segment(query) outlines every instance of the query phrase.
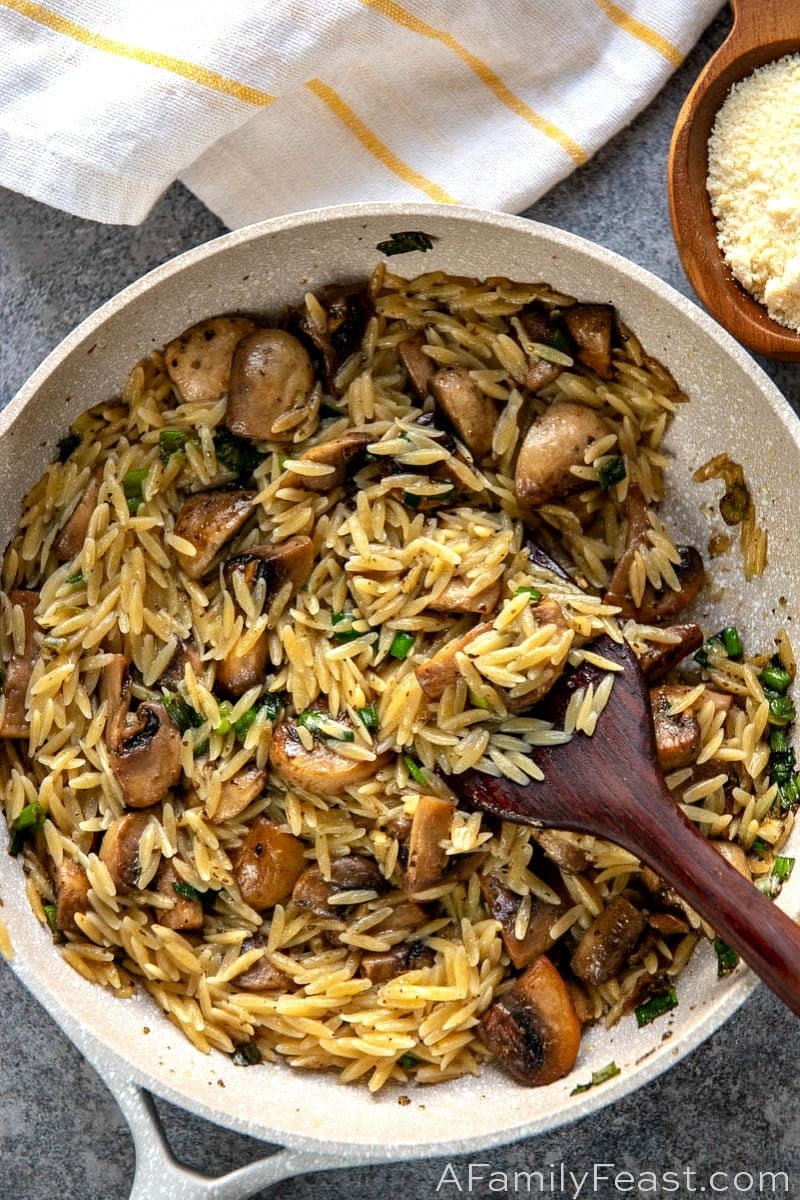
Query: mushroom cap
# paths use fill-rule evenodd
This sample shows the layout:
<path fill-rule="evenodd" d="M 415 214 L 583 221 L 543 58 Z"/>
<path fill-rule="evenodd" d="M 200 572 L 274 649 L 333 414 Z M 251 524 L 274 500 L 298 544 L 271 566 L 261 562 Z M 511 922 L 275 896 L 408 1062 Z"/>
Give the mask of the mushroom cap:
<path fill-rule="evenodd" d="M 351 759 L 337 753 L 333 747 L 322 741 L 315 741 L 311 749 L 307 750 L 300 739 L 294 721 L 284 721 L 275 728 L 270 748 L 270 762 L 273 768 L 282 779 L 292 787 L 299 787 L 313 794 L 324 796 L 337 795 L 349 786 L 362 783 L 371 778 L 391 756 L 391 750 L 367 760 Z"/>
<path fill-rule="evenodd" d="M 304 843 L 289 833 L 281 830 L 265 816 L 259 816 L 251 823 L 248 832 L 234 857 L 234 875 L 244 902 L 257 911 L 263 911 L 287 899 L 306 863 Z"/>
<path fill-rule="evenodd" d="M 277 329 L 260 329 L 243 338 L 236 346 L 231 367 L 229 395 L 225 423 L 232 432 L 238 435 L 259 440 L 292 441 L 294 427 L 286 429 L 281 420 L 294 410 L 305 409 L 309 402 L 314 385 L 314 372 L 308 353 L 298 339 L 286 331 Z"/>
<path fill-rule="evenodd" d="M 185 402 L 211 403 L 223 396 L 228 390 L 234 348 L 241 339 L 256 328 L 253 321 L 245 317 L 224 315 L 210 318 L 188 328 L 165 347 L 164 354 L 166 370 Z"/>
<path fill-rule="evenodd" d="M 481 1021 L 480 1034 L 485 1043 L 512 1075 L 522 1083 L 531 1086 L 545 1085 L 560 1079 L 572 1069 L 579 1050 L 581 1025 L 567 986 L 557 970 L 546 956 L 541 956 L 529 967 L 512 988 L 491 1006 Z"/>
<path fill-rule="evenodd" d="M 584 455 L 589 445 L 611 432 L 611 426 L 597 411 L 584 404 L 568 401 L 555 402 L 533 421 L 524 439 L 518 455 L 515 473 L 515 488 L 517 500 L 522 511 L 529 511 L 585 485 L 585 481 L 572 473 L 570 467 L 584 465 Z"/>

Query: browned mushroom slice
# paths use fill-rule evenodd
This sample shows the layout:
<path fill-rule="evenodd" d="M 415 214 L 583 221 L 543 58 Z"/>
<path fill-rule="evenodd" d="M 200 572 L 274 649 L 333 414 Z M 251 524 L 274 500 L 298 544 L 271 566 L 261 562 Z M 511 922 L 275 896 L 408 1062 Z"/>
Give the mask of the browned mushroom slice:
<path fill-rule="evenodd" d="M 373 951 L 362 954 L 360 966 L 360 973 L 370 980 L 373 985 L 380 985 L 404 973 L 433 965 L 435 958 L 434 951 L 419 940 L 408 944 L 401 944 L 387 951 Z"/>
<path fill-rule="evenodd" d="M 551 861 L 563 870 L 575 874 L 581 873 L 588 867 L 590 860 L 583 848 L 576 843 L 574 834 L 556 830 L 541 829 L 532 831 L 532 837 Z"/>
<path fill-rule="evenodd" d="M 107 705 L 106 737 L 109 767 L 121 791 L 126 807 L 145 808 L 158 803 L 179 780 L 182 772 L 181 761 L 182 735 L 170 718 L 164 705 L 155 701 L 144 701 L 132 714 L 129 710 L 130 700 L 127 658 L 116 654 L 104 669 L 102 684 L 103 697 Z"/>
<path fill-rule="evenodd" d="M 478 462 L 491 454 L 494 430 L 497 420 L 497 411 L 493 401 L 482 393 L 465 366 L 458 364 L 437 370 L 430 381 L 430 388 L 440 409 L 444 414 L 461 440 Z"/>
<path fill-rule="evenodd" d="M 585 453 L 589 445 L 611 432 L 611 427 L 598 412 L 586 405 L 570 401 L 560 401 L 553 404 L 533 421 L 524 439 L 518 455 L 515 473 L 515 492 L 521 511 L 529 512 L 546 503 L 564 496 L 587 484 L 571 471 L 572 466 L 583 466 Z"/>
<path fill-rule="evenodd" d="M 209 569 L 216 556 L 224 546 L 244 525 L 252 513 L 254 492 L 243 489 L 220 489 L 211 491 L 194 493 L 185 500 L 175 520 L 174 534 L 190 543 L 195 549 L 194 555 L 178 551 L 178 559 L 184 571 L 193 579 L 200 579 Z"/>
<path fill-rule="evenodd" d="M 284 543 L 253 546 L 246 551 L 229 559 L 224 568 L 224 576 L 229 590 L 235 594 L 234 575 L 240 574 L 247 589 L 251 591 L 261 579 L 265 582 L 268 597 L 289 579 L 298 588 L 308 580 L 313 568 L 315 552 L 313 542 L 305 536 L 298 535 L 287 539 Z M 216 681 L 220 689 L 232 696 L 240 696 L 251 687 L 264 682 L 269 654 L 267 631 L 248 649 L 240 653 L 235 645 L 217 666 Z"/>
<path fill-rule="evenodd" d="M 554 905 L 531 894 L 530 914 L 523 937 L 518 937 L 515 931 L 517 918 L 522 898 L 512 891 L 496 876 L 491 874 L 481 877 L 481 891 L 490 915 L 500 923 L 503 942 L 513 966 L 518 969 L 526 967 L 535 959 L 550 950 L 554 944 L 551 929 L 567 909 L 567 902 L 563 896 Z"/>
<path fill-rule="evenodd" d="M 273 965 L 265 954 L 254 962 L 251 966 L 231 980 L 232 987 L 250 992 L 275 991 L 285 991 L 294 988 L 292 978 Z M 241 947 L 241 954 L 244 955 L 255 949 L 266 949 L 267 941 L 260 933 L 244 940 Z"/>
<path fill-rule="evenodd" d="M 301 455 L 299 461 L 329 466 L 331 470 L 327 474 L 317 476 L 305 475 L 288 470 L 281 485 L 287 488 L 298 488 L 314 492 L 325 492 L 344 483 L 352 469 L 351 465 L 371 442 L 375 440 L 374 435 L 362 430 L 351 429 L 346 431 L 338 437 L 311 447 Z"/>
<path fill-rule="evenodd" d="M 267 777 L 267 771 L 252 763 L 244 767 L 232 777 L 221 784 L 219 803 L 211 819 L 215 824 L 237 816 L 263 791 Z"/>
<path fill-rule="evenodd" d="M 442 647 L 429 659 L 415 668 L 415 675 L 423 691 L 428 698 L 434 700 L 440 699 L 447 687 L 456 682 L 459 676 L 456 655 L 483 633 L 491 631 L 492 625 L 488 623 L 480 623 L 463 635 L 451 640 Z"/>
<path fill-rule="evenodd" d="M 324 918 L 341 916 L 346 906 L 333 902 L 337 895 L 352 892 L 375 892 L 379 894 L 389 887 L 375 860 L 356 854 L 332 860 L 330 868 L 330 879 L 326 879 L 317 864 L 307 867 L 296 881 L 291 897 L 298 906 Z"/>
<path fill-rule="evenodd" d="M 90 884 L 85 870 L 80 864 L 65 856 L 60 865 L 54 868 L 54 882 L 56 890 L 56 928 L 62 932 L 81 933 L 75 919 L 77 915 L 89 912 L 91 908 L 89 897 Z"/>
<path fill-rule="evenodd" d="M 171 860 L 162 859 L 154 880 L 154 886 L 156 893 L 171 901 L 171 907 L 164 909 L 156 909 L 154 917 L 155 922 L 169 929 L 187 931 L 203 929 L 204 915 L 201 901 L 192 896 L 183 895 L 174 885 L 180 885 L 183 881 Z"/>
<path fill-rule="evenodd" d="M 602 984 L 617 975 L 645 929 L 645 917 L 623 896 L 619 895 L 613 898 L 592 922 L 583 935 L 571 959 L 571 969 L 578 979 L 593 985 Z"/>
<path fill-rule="evenodd" d="M 151 812 L 136 812 L 125 814 L 115 819 L 104 833 L 99 852 L 99 858 L 107 868 L 116 887 L 119 892 L 129 892 L 139 888 L 140 872 L 139 848 L 141 839 L 151 820 Z"/>
<path fill-rule="evenodd" d="M 682 935 L 689 932 L 690 926 L 686 920 L 674 913 L 664 912 L 653 912 L 647 914 L 646 919 L 647 923 L 659 937 L 672 936 L 678 934 Z"/>
<path fill-rule="evenodd" d="M 210 318 L 190 327 L 164 347 L 165 368 L 184 401 L 206 403 L 220 399 L 228 390 L 233 352 L 237 343 L 256 328 L 254 322 L 244 317 L 222 315 Z"/>
<path fill-rule="evenodd" d="M 403 880 L 403 890 L 410 899 L 424 901 L 432 889 L 465 879 L 480 867 L 486 856 L 484 850 L 469 854 L 449 855 L 440 843 L 448 837 L 455 807 L 452 802 L 430 795 L 421 795 L 418 800 L 411 827 L 406 868 Z"/>
<path fill-rule="evenodd" d="M 431 357 L 424 352 L 423 348 L 426 344 L 425 334 L 419 334 L 402 341 L 397 345 L 398 356 L 407 373 L 409 382 L 414 392 L 420 400 L 424 400 L 429 393 L 431 381 L 436 371 L 436 367 Z"/>
<path fill-rule="evenodd" d="M 694 910 L 667 884 L 650 868 L 643 867 L 639 876 L 642 886 L 652 895 L 659 906 L 667 910 L 678 910 L 686 916 L 692 929 L 704 924 Z"/>
<path fill-rule="evenodd" d="M 703 584 L 705 576 L 703 561 L 698 551 L 691 546 L 677 546 L 681 561 L 674 568 L 681 588 L 677 591 L 665 585 L 657 592 L 648 581 L 640 603 L 635 605 L 630 590 L 630 570 L 636 554 L 650 529 L 647 505 L 640 488 L 636 485 L 631 485 L 628 492 L 626 507 L 628 526 L 625 549 L 614 569 L 604 601 L 620 607 L 622 617 L 631 617 L 646 623 L 669 620 L 690 604 Z"/>
<path fill-rule="evenodd" d="M 563 317 L 564 323 L 577 347 L 577 360 L 594 371 L 604 379 L 611 379 L 614 375 L 612 356 L 612 336 L 615 312 L 612 304 L 585 304 L 579 303 L 565 310 Z"/>
<path fill-rule="evenodd" d="M 200 656 L 193 643 L 179 639 L 176 645 L 175 651 L 166 668 L 159 677 L 158 681 L 161 686 L 169 691 L 175 691 L 185 682 L 186 666 L 190 665 L 196 677 L 200 678 L 203 673 L 203 664 Z"/>
<path fill-rule="evenodd" d="M 288 899 L 305 865 L 305 848 L 303 842 L 289 833 L 281 830 L 264 815 L 254 818 L 241 845 L 234 855 L 233 868 L 235 878 L 244 902 L 260 912 Z"/>
<path fill-rule="evenodd" d="M 282 420 L 292 411 L 306 409 L 314 386 L 314 373 L 307 351 L 293 334 L 277 329 L 259 329 L 237 343 L 232 362 L 229 394 L 225 423 L 232 432 L 238 435 L 259 440 L 292 441 L 293 431 L 282 428 Z"/>
<path fill-rule="evenodd" d="M 700 726 L 692 707 L 678 712 L 672 712 L 676 697 L 669 684 L 650 689 L 650 701 L 653 714 L 658 761 L 663 770 L 674 770 L 693 762 L 700 748 Z"/>
<path fill-rule="evenodd" d="M 554 345 L 558 339 L 567 340 L 558 322 L 554 319 L 546 308 L 534 302 L 519 314 L 518 320 L 529 342 L 537 343 L 545 346 Z M 524 374 L 519 377 L 519 382 L 530 391 L 537 392 L 552 383 L 564 371 L 564 365 L 539 357 L 533 358 L 528 354 L 529 364 Z"/>
<path fill-rule="evenodd" d="M 333 746 L 317 740 L 309 751 L 305 748 L 299 737 L 296 724 L 291 721 L 284 721 L 274 730 L 270 750 L 270 763 L 279 776 L 292 787 L 299 787 L 313 794 L 324 796 L 337 795 L 347 787 L 368 781 L 391 757 L 391 751 L 387 751 L 371 760 L 351 759 L 337 753 Z"/>
<path fill-rule="evenodd" d="M 639 663 L 646 678 L 653 684 L 663 678 L 685 658 L 700 648 L 704 640 L 701 628 L 696 622 L 667 626 L 664 632 L 674 634 L 679 640 L 675 642 L 663 643 L 651 643 L 639 657 Z"/>
<path fill-rule="evenodd" d="M 371 309 L 370 291 L 361 284 L 328 287 L 317 294 L 317 298 L 327 314 L 324 327 L 317 323 L 306 307 L 299 313 L 296 326 L 318 352 L 321 358 L 325 383 L 329 391 L 336 395 L 335 378 L 340 368 L 359 347 Z"/>
<path fill-rule="evenodd" d="M 96 509 L 103 479 L 103 466 L 96 466 L 92 469 L 83 493 L 68 519 L 64 524 L 53 544 L 53 550 L 59 562 L 71 561 L 83 548 L 92 515 Z"/>
<path fill-rule="evenodd" d="M 34 664 L 38 655 L 35 612 L 39 599 L 39 593 L 33 590 L 17 589 L 9 592 L 8 599 L 13 608 L 21 609 L 24 625 L 24 645 L 22 654 L 13 653 L 6 664 L 2 687 L 4 701 L 3 718 L 0 727 L 0 738 L 27 738 L 30 729 L 26 713 L 26 697 Z"/>
<path fill-rule="evenodd" d="M 503 582 L 499 579 L 478 592 L 470 592 L 470 583 L 456 575 L 428 606 L 430 610 L 437 612 L 470 613 L 485 614 L 494 610 L 499 602 Z"/>
<path fill-rule="evenodd" d="M 529 967 L 512 988 L 492 1005 L 482 1019 L 480 1029 L 481 1038 L 507 1070 L 522 1083 L 531 1086 L 545 1085 L 556 1081 L 568 1073 L 574 1064 L 579 1050 L 581 1025 L 567 987 L 559 973 L 547 957 L 541 956 Z"/>

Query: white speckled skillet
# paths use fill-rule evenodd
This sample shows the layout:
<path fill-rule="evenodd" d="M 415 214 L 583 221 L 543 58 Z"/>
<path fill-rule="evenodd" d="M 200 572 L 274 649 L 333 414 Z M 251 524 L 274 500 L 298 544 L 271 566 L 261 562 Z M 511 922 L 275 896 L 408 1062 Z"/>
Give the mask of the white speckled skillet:
<path fill-rule="evenodd" d="M 276 314 L 317 285 L 365 276 L 378 256 L 376 244 L 398 230 L 425 230 L 434 240 L 434 250 L 391 259 L 392 268 L 408 275 L 439 268 L 456 273 L 545 280 L 584 299 L 613 302 L 652 353 L 672 370 L 693 403 L 680 410 L 668 442 L 676 458 L 669 473 L 681 539 L 706 547 L 715 486 L 690 483 L 694 468 L 722 449 L 742 464 L 770 539 L 769 566 L 762 579 L 745 586 L 737 550 L 717 562 L 717 598 L 702 616 L 709 631 L 735 620 L 752 644 L 765 649 L 774 631 L 798 612 L 800 544 L 794 489 L 800 455 L 797 420 L 777 390 L 743 350 L 700 310 L 650 274 L 617 256 L 574 236 L 523 219 L 437 206 L 365 205 L 323 210 L 265 222 L 204 245 L 151 272 L 89 318 L 50 356 L 0 416 L 0 545 L 5 545 L 16 523 L 23 495 L 43 470 L 71 421 L 85 408 L 119 392 L 132 363 L 197 320 L 220 311 L 253 310 Z M 612 1031 L 589 1029 L 573 1076 L 546 1089 L 525 1090 L 490 1068 L 481 1076 L 434 1088 L 406 1089 L 410 1103 L 400 1103 L 397 1090 L 344 1089 L 333 1079 L 271 1066 L 241 1069 L 224 1056 L 198 1054 L 145 998 L 117 1001 L 67 968 L 25 905 L 20 863 L 0 852 L 0 897 L 14 949 L 13 969 L 110 1085 L 132 1127 L 137 1149 L 136 1200 L 244 1197 L 279 1179 L 311 1170 L 428 1155 L 449 1155 L 527 1137 L 585 1115 L 647 1083 L 705 1038 L 738 1008 L 755 984 L 745 968 L 718 983 L 714 957 L 705 945 L 679 983 L 679 1008 L 642 1031 L 627 1017 Z M 158 1129 L 148 1092 L 159 1095 L 208 1119 L 285 1148 L 270 1157 L 214 1182 L 185 1170 L 171 1159 Z M 615 1079 L 574 1097 L 571 1090 L 613 1059 L 622 1070 Z M 779 900 L 790 912 L 798 911 L 799 871 Z"/>

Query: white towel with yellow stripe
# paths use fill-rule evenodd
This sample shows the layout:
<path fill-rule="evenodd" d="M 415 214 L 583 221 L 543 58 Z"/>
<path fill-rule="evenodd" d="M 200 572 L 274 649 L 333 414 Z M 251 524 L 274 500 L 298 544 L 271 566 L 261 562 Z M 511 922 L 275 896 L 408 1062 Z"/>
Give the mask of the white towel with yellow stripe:
<path fill-rule="evenodd" d="M 648 104 L 720 8 L 720 0 L 357 0 L 0 0 L 0 184 L 81 216 L 112 223 L 140 223 L 169 183 L 181 178 L 229 227 L 292 211 L 351 201 L 425 199 L 519 212 L 583 162 Z"/>

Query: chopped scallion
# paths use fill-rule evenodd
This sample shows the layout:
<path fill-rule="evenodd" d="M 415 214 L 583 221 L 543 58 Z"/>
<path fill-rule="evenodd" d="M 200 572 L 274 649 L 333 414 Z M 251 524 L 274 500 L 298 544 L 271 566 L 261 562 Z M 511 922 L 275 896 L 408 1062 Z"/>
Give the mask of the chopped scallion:
<path fill-rule="evenodd" d="M 202 903 L 204 898 L 204 894 L 185 881 L 179 880 L 172 883 L 172 888 L 175 893 L 185 899 Z"/>
<path fill-rule="evenodd" d="M 376 249 L 388 257 L 415 251 L 427 252 L 433 248 L 433 241 L 431 236 L 421 231 L 403 231 L 390 234 L 390 238 L 376 244 Z"/>
<path fill-rule="evenodd" d="M 635 1008 L 635 1015 L 637 1024 L 640 1028 L 645 1026 L 677 1006 L 678 1002 L 677 992 L 673 985 L 666 989 L 653 995 L 646 1001 Z"/>
<path fill-rule="evenodd" d="M 398 660 L 404 660 L 408 655 L 414 644 L 414 635 L 408 632 L 401 631 L 395 634 L 389 650 L 389 655 Z"/>
<path fill-rule="evenodd" d="M 267 692 L 259 702 L 245 712 L 235 721 L 233 726 L 237 740 L 242 743 L 245 741 L 247 734 L 258 716 L 263 713 L 268 721 L 274 724 L 283 708 L 283 699 L 279 693 Z"/>
<path fill-rule="evenodd" d="M 427 786 L 427 780 L 422 767 L 414 758 L 409 755 L 405 755 L 403 759 L 405 766 L 410 777 L 414 782 L 421 786 Z"/>
<path fill-rule="evenodd" d="M 759 680 L 764 688 L 782 695 L 786 693 L 792 681 L 791 675 L 781 667 L 772 665 L 763 669 L 758 676 Z"/>
<path fill-rule="evenodd" d="M 740 960 L 738 953 L 720 938 L 714 938 L 714 947 L 717 957 L 718 966 L 717 971 L 718 977 L 722 978 L 730 974 L 738 965 Z"/>
<path fill-rule="evenodd" d="M 514 597 L 527 593 L 533 603 L 538 602 L 541 598 L 542 594 L 540 590 L 531 586 L 521 586 L 516 588 L 513 594 Z"/>
<path fill-rule="evenodd" d="M 371 731 L 376 731 L 379 727 L 379 718 L 377 708 L 375 704 L 370 704 L 358 710 L 359 717 L 365 727 Z"/>
<path fill-rule="evenodd" d="M 122 479 L 123 488 L 129 511 L 134 516 L 144 501 L 143 490 L 143 485 L 149 473 L 149 468 L 135 468 L 128 471 Z"/>
<path fill-rule="evenodd" d="M 336 642 L 342 644 L 355 640 L 363 635 L 358 631 L 354 630 L 351 625 L 356 618 L 353 613 L 341 612 L 331 614 L 331 623 L 334 628 L 333 633 L 333 637 Z"/>
<path fill-rule="evenodd" d="M 253 472 L 262 460 L 263 456 L 253 441 L 236 435 L 224 428 L 218 428 L 215 432 L 213 440 L 217 462 L 224 470 L 236 476 L 238 481 L 245 482 L 252 476 Z"/>
<path fill-rule="evenodd" d="M 233 707 L 230 701 L 224 700 L 219 703 L 219 709 L 220 719 L 219 724 L 215 727 L 213 732 L 220 736 L 224 736 L 228 734 L 232 727 L 230 717 Z"/>
<path fill-rule="evenodd" d="M 784 695 L 767 693 L 769 712 L 768 720 L 771 725 L 780 726 L 786 726 L 796 719 L 796 711 L 791 697 Z"/>
<path fill-rule="evenodd" d="M 204 722 L 203 716 L 188 704 L 185 698 L 179 692 L 169 693 L 165 691 L 162 695 L 162 701 L 169 716 L 181 733 L 185 733 L 188 729 L 200 727 Z"/>
<path fill-rule="evenodd" d="M 84 581 L 84 577 L 82 571 L 72 574 L 66 578 L 65 583 L 70 586 L 80 586 Z"/>
<path fill-rule="evenodd" d="M 598 483 L 602 490 L 607 490 L 626 478 L 627 472 L 624 457 L 618 456 L 607 460 L 599 465 L 597 469 Z"/>
<path fill-rule="evenodd" d="M 580 1094 L 587 1091 L 593 1087 L 599 1085 L 620 1074 L 620 1069 L 613 1060 L 604 1067 L 592 1072 L 591 1080 L 587 1083 L 577 1085 L 570 1094 L 573 1095 Z"/>
<path fill-rule="evenodd" d="M 795 863 L 795 859 L 791 857 L 777 855 L 773 861 L 772 870 L 772 874 L 781 882 L 788 880 L 792 873 Z"/>
<path fill-rule="evenodd" d="M 740 634 L 736 626 L 730 626 L 724 628 L 717 633 L 708 638 L 699 651 L 694 655 L 694 659 L 702 666 L 707 668 L 710 664 L 709 654 L 723 651 L 728 658 L 734 660 L 740 660 L 745 652 Z"/>
<path fill-rule="evenodd" d="M 48 926 L 54 938 L 60 937 L 60 933 L 57 922 L 57 907 L 55 904 L 45 903 L 43 909 Z"/>
<path fill-rule="evenodd" d="M 8 851 L 10 855 L 17 856 L 22 849 L 25 842 L 32 839 L 43 827 L 46 815 L 42 805 L 37 801 L 33 801 L 24 807 L 10 825 Z"/>
<path fill-rule="evenodd" d="M 172 428 L 161 429 L 159 436 L 159 452 L 162 464 L 166 466 L 172 455 L 182 449 L 190 438 L 187 430 Z"/>

